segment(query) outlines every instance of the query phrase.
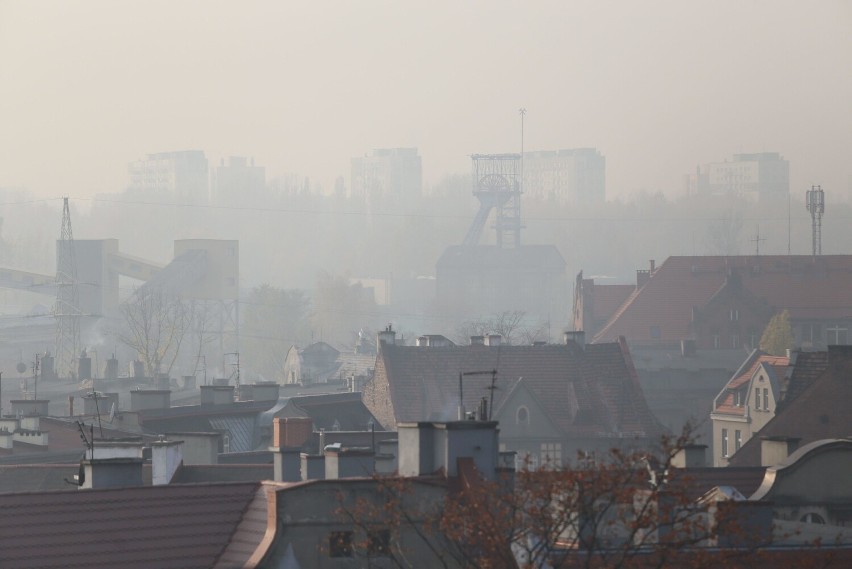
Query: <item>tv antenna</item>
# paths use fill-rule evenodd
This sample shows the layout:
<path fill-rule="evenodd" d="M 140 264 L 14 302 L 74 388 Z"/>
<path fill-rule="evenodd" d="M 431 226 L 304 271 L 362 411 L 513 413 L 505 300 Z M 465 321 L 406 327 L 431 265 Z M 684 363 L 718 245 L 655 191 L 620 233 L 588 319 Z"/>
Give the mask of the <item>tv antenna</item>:
<path fill-rule="evenodd" d="M 825 209 L 824 193 L 820 186 L 812 186 L 811 190 L 806 192 L 806 209 L 810 212 L 812 219 L 812 256 L 821 255 L 821 235 L 822 219 Z"/>

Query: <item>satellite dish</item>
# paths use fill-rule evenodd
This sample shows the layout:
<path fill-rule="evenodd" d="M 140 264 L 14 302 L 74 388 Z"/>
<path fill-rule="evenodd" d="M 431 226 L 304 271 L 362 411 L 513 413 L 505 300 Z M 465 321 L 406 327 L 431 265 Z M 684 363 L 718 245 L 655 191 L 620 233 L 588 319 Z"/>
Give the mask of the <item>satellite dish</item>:
<path fill-rule="evenodd" d="M 19 374 L 23 374 L 27 369 L 27 367 L 25 363 L 21 362 L 19 362 L 16 367 L 16 369 Z"/>

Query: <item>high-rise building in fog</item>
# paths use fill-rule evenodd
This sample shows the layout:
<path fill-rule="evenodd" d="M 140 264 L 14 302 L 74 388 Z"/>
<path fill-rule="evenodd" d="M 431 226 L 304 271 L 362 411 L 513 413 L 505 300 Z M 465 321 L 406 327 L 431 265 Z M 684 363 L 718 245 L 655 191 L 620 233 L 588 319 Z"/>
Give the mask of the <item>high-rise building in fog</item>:
<path fill-rule="evenodd" d="M 167 152 L 150 154 L 144 159 L 129 164 L 130 184 L 128 190 L 139 195 L 173 200 L 178 203 L 183 203 L 196 205 L 207 204 L 209 200 L 208 163 L 203 151 L 191 150 L 187 151 Z"/>
<path fill-rule="evenodd" d="M 382 195 L 386 196 L 405 197 L 419 196 L 422 191 L 422 164 L 421 159 L 416 148 L 395 148 L 391 149 L 375 149 L 370 156 L 351 158 L 351 195 L 358 197 L 374 197 Z"/>
<path fill-rule="evenodd" d="M 212 198 L 217 205 L 233 206 L 247 203 L 254 204 L 259 202 L 263 197 L 266 185 L 265 168 L 261 166 L 255 166 L 253 158 L 231 156 L 226 160 L 221 160 L 219 166 L 213 171 L 212 192 Z"/>
<path fill-rule="evenodd" d="M 535 199 L 553 199 L 562 203 L 599 203 L 605 201 L 605 157 L 595 148 L 580 148 L 551 151 L 524 152 L 523 157 L 523 190 L 525 195 Z"/>
<path fill-rule="evenodd" d="M 690 195 L 709 195 L 727 197 L 742 197 L 753 201 L 757 201 L 779 197 L 786 199 L 789 193 L 789 162 L 776 152 L 765 152 L 763 153 L 735 154 L 732 161 L 716 162 L 697 167 L 695 174 L 688 176 L 687 189 Z"/>

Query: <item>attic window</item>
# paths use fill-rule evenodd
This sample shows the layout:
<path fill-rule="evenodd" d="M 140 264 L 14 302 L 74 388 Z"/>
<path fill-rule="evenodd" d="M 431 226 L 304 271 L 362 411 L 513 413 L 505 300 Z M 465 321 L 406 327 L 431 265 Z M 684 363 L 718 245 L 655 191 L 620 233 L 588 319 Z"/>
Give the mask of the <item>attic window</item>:
<path fill-rule="evenodd" d="M 730 321 L 734 322 L 739 320 L 739 314 L 738 309 L 732 308 L 729 312 Z"/>
<path fill-rule="evenodd" d="M 521 406 L 517 409 L 516 416 L 516 420 L 517 424 L 522 425 L 527 425 L 529 422 L 529 415 L 528 410 L 525 406 Z"/>

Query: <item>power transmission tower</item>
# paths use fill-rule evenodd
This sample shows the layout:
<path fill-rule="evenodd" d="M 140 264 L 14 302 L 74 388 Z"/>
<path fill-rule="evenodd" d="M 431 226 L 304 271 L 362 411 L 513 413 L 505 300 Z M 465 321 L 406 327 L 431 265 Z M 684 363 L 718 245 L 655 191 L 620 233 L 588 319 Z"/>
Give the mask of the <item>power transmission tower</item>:
<path fill-rule="evenodd" d="M 60 240 L 57 244 L 57 263 L 56 282 L 57 294 L 54 314 L 56 321 L 56 343 L 55 350 L 57 376 L 62 377 L 73 377 L 73 365 L 79 349 L 80 325 L 79 297 L 77 286 L 77 277 L 74 242 L 70 216 L 69 201 L 66 196 L 63 200 L 63 211 Z"/>

